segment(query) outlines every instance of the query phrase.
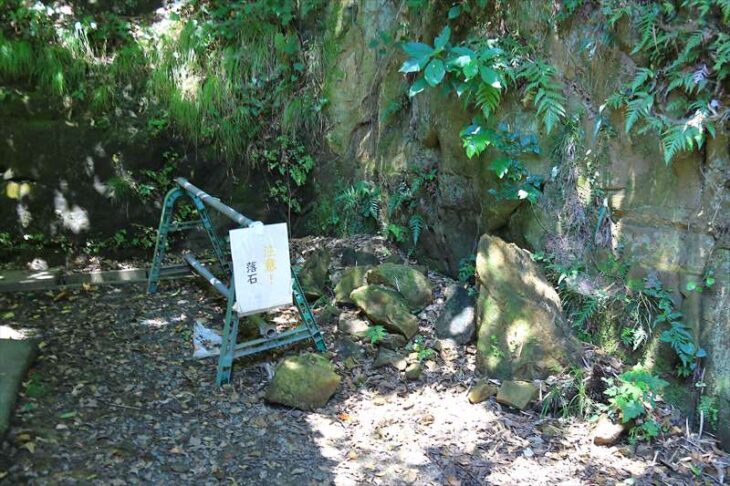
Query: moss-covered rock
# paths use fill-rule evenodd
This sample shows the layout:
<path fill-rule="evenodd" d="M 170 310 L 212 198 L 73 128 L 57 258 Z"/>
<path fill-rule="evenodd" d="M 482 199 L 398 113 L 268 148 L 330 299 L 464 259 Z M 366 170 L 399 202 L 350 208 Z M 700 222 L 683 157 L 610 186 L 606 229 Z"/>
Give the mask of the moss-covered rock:
<path fill-rule="evenodd" d="M 378 284 L 386 286 L 396 290 L 405 300 L 411 310 L 419 310 L 425 307 L 433 301 L 432 285 L 423 273 L 413 267 L 391 263 L 384 263 L 367 272 L 366 278 L 369 284 Z"/>
<path fill-rule="evenodd" d="M 334 290 L 335 296 L 335 301 L 339 304 L 351 304 L 350 293 L 357 288 L 364 286 L 367 282 L 366 277 L 367 272 L 373 267 L 365 266 L 355 266 L 343 270 L 341 277 Z"/>
<path fill-rule="evenodd" d="M 530 402 L 536 398 L 538 394 L 538 388 L 531 383 L 522 381 L 508 381 L 503 382 L 499 389 L 496 397 L 496 401 L 501 404 L 515 408 L 520 410 L 524 410 Z"/>
<path fill-rule="evenodd" d="M 418 331 L 418 319 L 411 314 L 405 301 L 396 291 L 380 285 L 367 285 L 354 290 L 349 297 L 363 311 L 373 323 L 382 325 L 390 331 L 400 333 L 408 339 L 412 338 Z"/>
<path fill-rule="evenodd" d="M 329 251 L 321 248 L 308 257 L 299 273 L 299 279 L 303 290 L 308 299 L 316 299 L 322 296 L 326 285 L 331 261 L 331 255 Z"/>
<path fill-rule="evenodd" d="M 479 243 L 476 263 L 480 292 L 477 304 L 478 349 L 477 362 L 480 369 L 491 377 L 503 379 L 526 379 L 545 378 L 551 374 L 578 363 L 580 344 L 570 331 L 570 327 L 563 317 L 559 298 L 557 294 L 525 251 L 496 237 L 484 234 Z"/>
<path fill-rule="evenodd" d="M 324 406 L 340 385 L 341 379 L 335 372 L 334 365 L 321 355 L 310 353 L 285 358 L 276 368 L 274 378 L 267 387 L 265 394 L 265 399 L 270 402 L 284 405 L 304 410 L 312 410 Z"/>

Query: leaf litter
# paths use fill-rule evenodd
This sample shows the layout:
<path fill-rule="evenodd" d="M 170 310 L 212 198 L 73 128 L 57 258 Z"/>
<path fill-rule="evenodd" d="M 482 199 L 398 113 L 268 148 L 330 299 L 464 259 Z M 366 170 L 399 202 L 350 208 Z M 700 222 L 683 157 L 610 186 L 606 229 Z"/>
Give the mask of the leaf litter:
<path fill-rule="evenodd" d="M 215 360 L 192 360 L 192 327 L 197 320 L 221 327 L 225 303 L 196 279 L 165 281 L 156 295 L 146 296 L 142 285 L 85 287 L 54 292 L 0 294 L 0 305 L 11 325 L 31 329 L 43 337 L 44 347 L 29 375 L 9 431 L 0 448 L 0 484 L 122 484 L 195 482 L 201 484 L 437 484 L 460 485 L 495 484 L 725 484 L 730 460 L 709 434 L 699 437 L 677 422 L 669 434 L 653 444 L 596 446 L 591 441 L 591 423 L 579 419 L 542 417 L 538 409 L 515 413 L 491 399 L 471 405 L 467 399 L 470 388 L 482 379 L 475 370 L 475 345 L 457 346 L 436 340 L 432 326 L 445 302 L 444 291 L 454 280 L 429 271 L 436 300 L 419 315 L 424 343 L 439 352 L 425 360 L 421 377 L 411 382 L 395 367 L 372 368 L 377 349 L 365 339 L 357 344 L 365 352 L 352 359 L 339 355 L 337 317 L 342 310 L 319 300 L 314 307 L 332 358 L 344 382 L 326 406 L 312 413 L 265 404 L 262 394 L 277 361 L 284 356 L 312 350 L 308 343 L 236 361 L 231 385 L 215 388 Z M 308 238 L 292 242 L 296 264 L 317 248 L 326 247 L 337 255 L 344 248 L 369 249 L 382 260 L 398 252 L 377 236 L 345 239 Z M 296 312 L 286 308 L 267 317 L 279 327 L 296 323 Z M 342 268 L 336 258 L 331 273 L 336 277 Z"/>

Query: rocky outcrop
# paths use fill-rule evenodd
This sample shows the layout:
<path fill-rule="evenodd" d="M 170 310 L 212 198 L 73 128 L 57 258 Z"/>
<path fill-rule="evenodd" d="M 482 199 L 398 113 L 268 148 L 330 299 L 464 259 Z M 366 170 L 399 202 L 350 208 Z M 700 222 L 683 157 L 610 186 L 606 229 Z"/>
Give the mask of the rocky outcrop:
<path fill-rule="evenodd" d="M 397 291 L 405 300 L 411 310 L 417 311 L 422 309 L 432 302 L 433 298 L 432 286 L 426 276 L 415 268 L 410 266 L 391 263 L 384 263 L 367 272 L 366 279 L 369 284 L 377 284 L 389 287 Z"/>
<path fill-rule="evenodd" d="M 406 339 L 410 339 L 417 333 L 419 324 L 418 319 L 410 313 L 408 306 L 401 296 L 396 291 L 380 285 L 367 285 L 354 290 L 349 297 L 368 317 L 375 324 L 380 324 L 390 331 L 402 334 Z"/>
<path fill-rule="evenodd" d="M 320 249 L 309 256 L 305 262 L 299 274 L 299 279 L 303 290 L 308 299 L 316 299 L 322 296 L 326 285 L 328 281 L 329 267 L 332 258 L 330 252 L 325 249 Z"/>
<path fill-rule="evenodd" d="M 483 235 L 479 243 L 476 264 L 479 292 L 477 303 L 478 367 L 491 377 L 502 379 L 543 379 L 551 374 L 577 364 L 580 346 L 577 340 L 570 334 L 570 327 L 563 316 L 559 297 L 527 252 L 494 236 Z"/>
<path fill-rule="evenodd" d="M 371 267 L 367 266 L 356 266 L 343 269 L 340 279 L 334 288 L 335 300 L 337 304 L 352 304 L 350 297 L 350 293 L 357 288 L 358 288 L 367 284 L 366 275 Z"/>

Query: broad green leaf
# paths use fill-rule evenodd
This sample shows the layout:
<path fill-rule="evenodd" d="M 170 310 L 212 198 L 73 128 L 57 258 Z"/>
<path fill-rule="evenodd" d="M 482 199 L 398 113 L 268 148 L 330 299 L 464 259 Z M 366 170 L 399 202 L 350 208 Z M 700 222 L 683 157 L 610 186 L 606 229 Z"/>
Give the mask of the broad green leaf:
<path fill-rule="evenodd" d="M 445 26 L 441 32 L 434 41 L 434 46 L 436 51 L 440 51 L 444 49 L 448 42 L 450 38 L 451 30 L 449 26 Z"/>
<path fill-rule="evenodd" d="M 475 60 L 471 60 L 470 62 L 463 66 L 463 71 L 466 81 L 468 81 L 477 75 L 479 68 L 478 64 Z"/>
<path fill-rule="evenodd" d="M 464 83 L 458 82 L 453 82 L 452 84 L 453 88 L 457 95 L 457 97 L 461 97 L 466 90 L 468 86 Z"/>
<path fill-rule="evenodd" d="M 490 169 L 495 172 L 498 178 L 502 179 L 507 173 L 511 165 L 511 159 L 505 157 L 501 157 L 494 160 L 490 163 Z"/>
<path fill-rule="evenodd" d="M 479 72 L 483 82 L 497 89 L 502 89 L 501 78 L 498 72 L 488 67 L 484 66 L 479 66 Z"/>
<path fill-rule="evenodd" d="M 462 7 L 457 5 L 450 8 L 448 12 L 448 19 L 451 20 L 455 19 L 460 16 L 462 9 L 460 8 Z"/>
<path fill-rule="evenodd" d="M 416 58 L 429 57 L 433 54 L 434 51 L 432 47 L 431 47 L 426 44 L 418 42 L 406 42 L 402 47 L 404 51 L 412 57 Z"/>
<path fill-rule="evenodd" d="M 692 291 L 696 289 L 697 289 L 697 283 L 693 281 L 691 281 L 687 283 L 686 287 L 688 291 Z"/>
<path fill-rule="evenodd" d="M 408 95 L 410 98 L 421 92 L 425 90 L 428 85 L 424 78 L 419 78 L 412 84 L 409 90 Z"/>
<path fill-rule="evenodd" d="M 636 400 L 633 400 L 626 403 L 621 406 L 622 418 L 622 422 L 625 423 L 629 421 L 639 417 L 646 412 L 641 402 Z"/>
<path fill-rule="evenodd" d="M 404 73 L 419 72 L 422 68 L 421 63 L 420 65 L 419 59 L 414 58 L 410 58 L 403 63 L 399 71 L 399 72 Z"/>
<path fill-rule="evenodd" d="M 424 75 L 426 81 L 429 85 L 434 86 L 438 85 L 443 79 L 445 74 L 445 67 L 443 62 L 439 59 L 433 59 L 428 65 L 425 70 Z"/>
<path fill-rule="evenodd" d="M 454 67 L 462 68 L 471 62 L 476 59 L 476 54 L 470 49 L 463 47 L 455 47 L 450 50 L 450 55 L 447 63 L 449 67 L 456 66 Z"/>
<path fill-rule="evenodd" d="M 497 48 L 489 48 L 479 52 L 479 56 L 480 60 L 484 61 L 488 61 L 500 56 L 504 54 L 504 50 Z"/>

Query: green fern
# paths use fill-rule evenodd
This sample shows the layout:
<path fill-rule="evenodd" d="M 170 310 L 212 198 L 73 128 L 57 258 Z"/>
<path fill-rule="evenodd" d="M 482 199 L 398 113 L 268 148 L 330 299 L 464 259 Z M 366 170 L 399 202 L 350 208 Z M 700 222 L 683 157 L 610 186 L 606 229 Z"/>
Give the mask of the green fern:
<path fill-rule="evenodd" d="M 717 73 L 718 79 L 722 81 L 730 74 L 730 35 L 721 32 L 717 34 L 717 38 L 711 47 L 714 60 L 713 70 Z M 730 0 L 726 1 L 730 4 Z"/>
<path fill-rule="evenodd" d="M 700 148 L 704 140 L 703 132 L 696 126 L 687 124 L 675 125 L 670 127 L 662 133 L 662 145 L 664 153 L 664 160 L 666 164 L 669 164 L 677 153 L 683 151 L 689 151 L 696 148 Z"/>
<path fill-rule="evenodd" d="M 562 92 L 562 86 L 556 79 L 556 69 L 552 66 L 539 61 L 531 61 L 520 71 L 519 76 L 528 82 L 524 88 L 526 97 L 532 97 L 534 106 L 536 106 L 538 115 L 542 116 L 543 123 L 546 129 L 547 133 L 551 133 L 553 128 L 566 114 L 565 109 L 566 99 Z"/>
<path fill-rule="evenodd" d="M 425 226 L 425 222 L 422 216 L 418 214 L 414 214 L 409 220 L 409 228 L 411 233 L 413 246 L 417 246 L 419 240 L 423 230 Z"/>
<path fill-rule="evenodd" d="M 633 79 L 629 84 L 630 89 L 635 92 L 649 80 L 655 77 L 655 73 L 651 69 L 642 67 L 637 69 L 636 73 Z"/>
<path fill-rule="evenodd" d="M 501 101 L 501 94 L 500 90 L 490 85 L 483 83 L 481 83 L 478 88 L 475 95 L 475 104 L 481 111 L 484 117 L 488 119 L 496 110 L 499 106 Z"/>
<path fill-rule="evenodd" d="M 636 18 L 635 24 L 640 34 L 640 41 L 634 48 L 631 53 L 635 55 L 653 43 L 656 45 L 655 27 L 659 16 L 659 7 L 656 5 L 648 5 L 644 8 L 640 9 L 639 15 Z"/>
<path fill-rule="evenodd" d="M 638 120 L 648 118 L 654 102 L 653 96 L 646 92 L 638 92 L 627 104 L 627 108 L 625 124 L 625 131 L 629 133 Z"/>

